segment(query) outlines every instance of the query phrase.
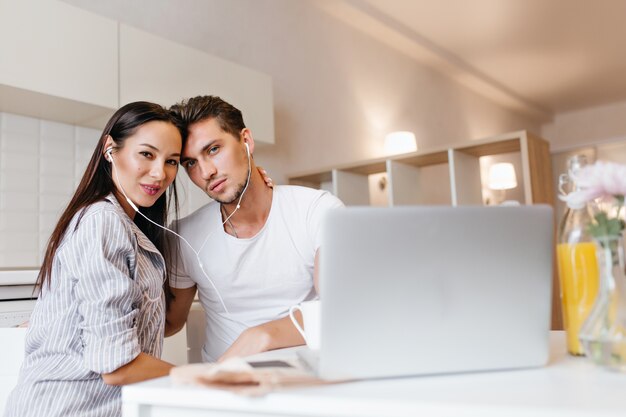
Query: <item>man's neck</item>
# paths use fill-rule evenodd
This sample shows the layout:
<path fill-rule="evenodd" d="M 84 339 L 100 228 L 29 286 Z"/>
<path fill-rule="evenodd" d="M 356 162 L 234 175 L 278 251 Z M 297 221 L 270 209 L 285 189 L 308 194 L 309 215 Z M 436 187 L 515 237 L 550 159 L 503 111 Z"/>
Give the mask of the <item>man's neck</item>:
<path fill-rule="evenodd" d="M 250 238 L 256 235 L 263 227 L 268 218 L 272 203 L 273 190 L 266 185 L 257 169 L 253 165 L 251 174 L 250 183 L 242 198 L 240 207 L 236 212 L 224 226 L 224 230 L 228 233 L 239 238 Z M 235 211 L 238 199 L 235 202 L 221 205 L 223 221 Z"/>

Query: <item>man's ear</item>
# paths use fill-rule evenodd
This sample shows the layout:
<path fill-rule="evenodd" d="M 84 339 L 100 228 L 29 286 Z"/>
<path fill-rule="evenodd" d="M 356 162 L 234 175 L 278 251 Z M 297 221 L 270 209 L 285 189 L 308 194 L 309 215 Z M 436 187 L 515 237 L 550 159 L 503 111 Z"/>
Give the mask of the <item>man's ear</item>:
<path fill-rule="evenodd" d="M 248 128 L 244 128 L 241 133 L 242 139 L 244 141 L 248 144 L 250 154 L 253 155 L 255 146 L 253 137 L 250 129 Z"/>

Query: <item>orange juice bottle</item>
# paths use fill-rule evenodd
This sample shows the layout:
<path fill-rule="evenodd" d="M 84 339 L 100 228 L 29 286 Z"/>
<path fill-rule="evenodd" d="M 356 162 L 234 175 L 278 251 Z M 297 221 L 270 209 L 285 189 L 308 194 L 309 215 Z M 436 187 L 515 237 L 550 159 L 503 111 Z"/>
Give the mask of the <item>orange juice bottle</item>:
<path fill-rule="evenodd" d="M 582 242 L 578 243 L 558 243 L 557 248 L 557 258 L 560 281 L 562 308 L 567 339 L 567 348 L 569 353 L 575 355 L 584 355 L 583 348 L 578 338 L 578 334 L 583 322 L 587 317 L 593 305 L 598 291 L 599 273 L 596 257 L 596 250 L 594 242 Z"/>
<path fill-rule="evenodd" d="M 584 355 L 583 348 L 578 338 L 579 329 L 593 306 L 598 291 L 599 271 L 596 256 L 596 248 L 587 229 L 592 220 L 592 216 L 586 203 L 574 204 L 568 201 L 568 207 L 560 224 L 558 234 L 557 255 L 562 309 L 567 339 L 567 348 L 569 353 L 575 355 Z M 568 160 L 568 174 L 563 174 L 559 179 L 559 187 L 562 194 L 566 194 L 564 186 L 569 185 L 570 190 L 574 191 L 578 189 L 573 179 L 580 168 L 587 164 L 586 157 L 582 155 L 577 155 Z"/>

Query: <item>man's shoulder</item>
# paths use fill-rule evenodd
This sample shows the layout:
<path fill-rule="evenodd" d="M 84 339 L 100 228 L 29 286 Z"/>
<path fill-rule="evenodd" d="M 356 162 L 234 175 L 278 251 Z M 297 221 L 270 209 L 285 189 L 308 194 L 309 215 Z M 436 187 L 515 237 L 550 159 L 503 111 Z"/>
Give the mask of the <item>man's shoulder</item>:
<path fill-rule="evenodd" d="M 340 200 L 328 191 L 299 186 L 289 185 L 276 186 L 276 195 L 282 204 L 297 207 L 301 210 L 307 211 L 311 208 L 314 207 L 322 209 L 327 208 L 340 207 L 344 205 Z"/>
<path fill-rule="evenodd" d="M 309 201 L 314 201 L 325 196 L 329 196 L 335 198 L 332 194 L 327 191 L 302 186 L 290 185 L 280 185 L 275 187 L 275 192 L 276 190 L 278 196 L 283 199 L 293 199 L 305 202 Z"/>
<path fill-rule="evenodd" d="M 186 227 L 191 227 L 195 226 L 199 222 L 203 223 L 207 221 L 211 213 L 212 213 L 216 210 L 216 206 L 218 209 L 220 204 L 213 200 L 208 203 L 202 206 L 194 211 L 190 214 L 174 222 L 176 224 L 181 228 Z"/>

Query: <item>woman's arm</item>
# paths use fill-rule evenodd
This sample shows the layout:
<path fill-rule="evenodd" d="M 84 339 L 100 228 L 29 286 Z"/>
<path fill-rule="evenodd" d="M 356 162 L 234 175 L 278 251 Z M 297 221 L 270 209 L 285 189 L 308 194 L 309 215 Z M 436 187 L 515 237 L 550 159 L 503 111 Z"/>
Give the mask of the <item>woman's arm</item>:
<path fill-rule="evenodd" d="M 82 367 L 102 376 L 106 384 L 121 385 L 167 375 L 172 365 L 142 352 L 138 335 L 142 333 L 155 334 L 161 331 L 157 324 L 159 319 L 165 320 L 165 313 L 160 317 L 155 317 L 151 327 L 138 328 L 141 304 L 145 296 L 141 285 L 133 279 L 128 259 L 137 255 L 132 229 L 118 213 L 105 206 L 100 210 L 85 214 L 80 224 L 66 244 L 62 254 L 68 273 L 75 282 L 73 293 L 80 318 L 77 331 L 83 347 L 82 356 Z"/>
<path fill-rule="evenodd" d="M 150 379 L 168 375 L 170 370 L 174 365 L 161 360 L 155 357 L 142 352 L 133 360 L 125 365 L 110 373 L 102 374 L 103 381 L 108 385 L 120 386 L 139 382 Z"/>

